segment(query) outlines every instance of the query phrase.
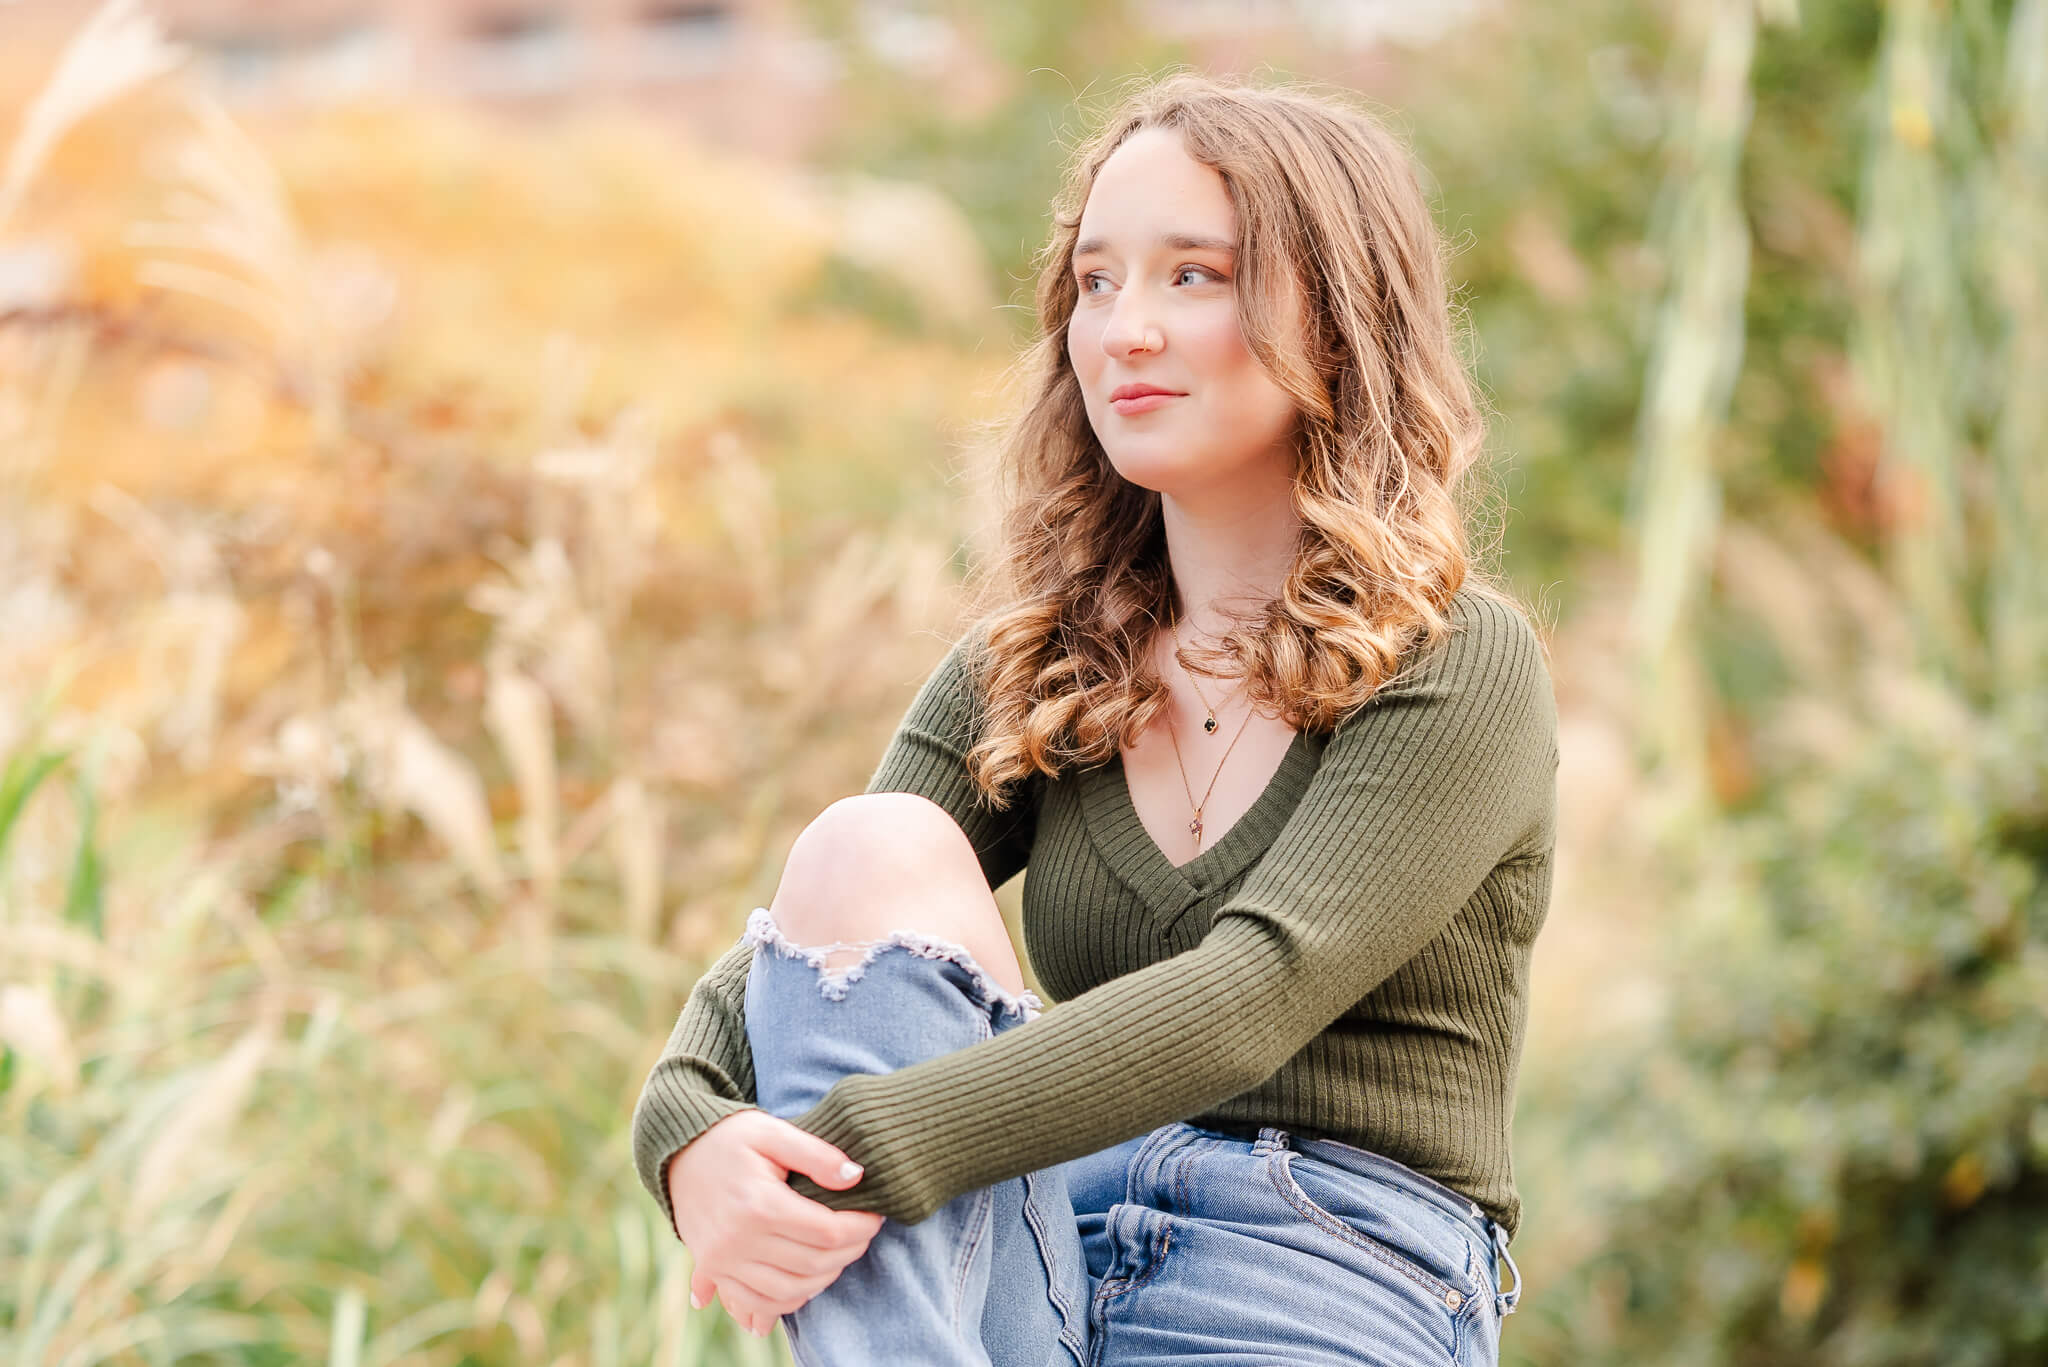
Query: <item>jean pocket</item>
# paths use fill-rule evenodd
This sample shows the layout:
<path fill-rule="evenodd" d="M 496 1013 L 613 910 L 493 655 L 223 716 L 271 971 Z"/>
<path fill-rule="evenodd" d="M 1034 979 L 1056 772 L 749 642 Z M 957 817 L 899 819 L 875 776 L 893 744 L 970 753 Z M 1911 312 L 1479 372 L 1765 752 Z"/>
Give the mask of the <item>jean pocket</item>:
<path fill-rule="evenodd" d="M 1023 1174 L 1022 1214 L 1045 1275 L 1047 1297 L 1058 1318 L 1060 1341 L 1077 1363 L 1085 1362 L 1087 1347 L 1087 1316 L 1092 1293 L 1085 1255 L 1064 1174 L 1056 1167 Z"/>
<path fill-rule="evenodd" d="M 1454 1314 L 1478 1296 L 1474 1243 L 1448 1216 L 1392 1185 L 1284 1147 L 1269 1155 L 1273 1183 L 1290 1206 L 1305 1220 L 1351 1248 L 1379 1260 L 1415 1283 Z"/>

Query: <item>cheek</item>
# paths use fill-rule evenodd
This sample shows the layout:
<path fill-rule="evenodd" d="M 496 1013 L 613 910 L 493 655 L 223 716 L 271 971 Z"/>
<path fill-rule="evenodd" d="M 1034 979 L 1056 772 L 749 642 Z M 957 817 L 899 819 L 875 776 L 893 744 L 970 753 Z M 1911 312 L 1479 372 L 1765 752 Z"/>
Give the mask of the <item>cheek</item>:
<path fill-rule="evenodd" d="M 1243 384 L 1245 376 L 1257 372 L 1257 364 L 1246 346 L 1233 309 L 1221 303 L 1191 312 L 1180 321 L 1173 335 L 1174 345 L 1180 350 L 1183 362 L 1210 382 L 1234 386 Z"/>
<path fill-rule="evenodd" d="M 1202 338 L 1202 370 L 1212 378 L 1209 388 L 1217 406 L 1211 409 L 1212 428 L 1219 436 L 1228 433 L 1232 444 L 1262 445 L 1285 433 L 1294 422 L 1294 405 L 1245 345 L 1233 319 L 1228 326 L 1217 328 Z"/>
<path fill-rule="evenodd" d="M 1201 367 L 1219 390 L 1228 392 L 1234 404 L 1241 405 L 1248 401 L 1258 408 L 1268 407 L 1279 390 L 1246 346 L 1233 318 L 1224 324 L 1207 329 L 1190 339 L 1190 345 L 1199 349 Z"/>
<path fill-rule="evenodd" d="M 1262 377 L 1263 372 L 1244 341 L 1241 331 L 1233 315 L 1211 329 L 1204 343 L 1217 365 L 1239 377 Z"/>
<path fill-rule="evenodd" d="M 1099 344 L 1099 329 L 1091 328 L 1083 316 L 1077 313 L 1068 323 L 1066 350 L 1069 362 L 1078 375 L 1089 375 L 1099 369 L 1105 359 Z"/>

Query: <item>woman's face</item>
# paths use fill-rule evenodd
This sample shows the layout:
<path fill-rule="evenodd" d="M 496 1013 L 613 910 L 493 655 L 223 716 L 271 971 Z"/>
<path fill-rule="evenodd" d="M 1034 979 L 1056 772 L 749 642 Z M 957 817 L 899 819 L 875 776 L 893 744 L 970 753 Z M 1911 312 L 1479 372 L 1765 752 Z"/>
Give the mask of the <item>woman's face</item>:
<path fill-rule="evenodd" d="M 1234 209 L 1219 173 L 1187 156 L 1178 131 L 1154 128 L 1131 135 L 1102 165 L 1084 206 L 1071 268 L 1080 293 L 1067 332 L 1067 355 L 1082 388 L 1090 422 L 1114 468 L 1128 481 L 1191 502 L 1291 481 L 1294 471 L 1295 406 L 1247 350 L 1237 319 Z M 1117 402 L 1115 391 L 1132 384 L 1157 386 L 1175 396 Z"/>

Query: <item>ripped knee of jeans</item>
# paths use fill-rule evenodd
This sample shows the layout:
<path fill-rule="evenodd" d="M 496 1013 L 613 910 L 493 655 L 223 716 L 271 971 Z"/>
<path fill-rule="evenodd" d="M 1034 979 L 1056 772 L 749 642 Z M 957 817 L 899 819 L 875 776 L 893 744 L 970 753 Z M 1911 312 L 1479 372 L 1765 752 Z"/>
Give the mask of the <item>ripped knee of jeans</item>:
<path fill-rule="evenodd" d="M 757 907 L 749 915 L 742 943 L 768 946 L 777 956 L 801 960 L 819 972 L 819 992 L 829 1000 L 844 1000 L 850 985 L 862 978 L 868 965 L 889 949 L 902 949 L 916 957 L 953 962 L 965 970 L 983 999 L 1001 1007 L 1005 1013 L 1022 1015 L 1026 1021 L 1034 1019 L 1044 1010 L 1040 997 L 1028 990 L 1012 994 L 984 969 L 963 946 L 919 931 L 899 930 L 882 939 L 865 941 L 839 941 L 817 946 L 798 946 L 779 929 L 767 908 Z M 849 961 L 847 956 L 857 952 L 859 958 Z"/>

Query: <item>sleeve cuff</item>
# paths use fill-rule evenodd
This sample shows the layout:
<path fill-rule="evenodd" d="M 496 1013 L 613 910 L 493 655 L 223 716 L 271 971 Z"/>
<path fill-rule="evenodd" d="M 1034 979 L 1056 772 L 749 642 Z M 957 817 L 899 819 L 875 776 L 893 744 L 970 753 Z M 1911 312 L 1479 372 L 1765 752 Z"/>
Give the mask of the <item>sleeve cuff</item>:
<path fill-rule="evenodd" d="M 840 1078 L 822 1099 L 808 1111 L 791 1119 L 792 1124 L 834 1145 L 863 1167 L 862 1179 L 851 1188 L 837 1190 L 823 1187 L 801 1173 L 791 1172 L 788 1181 L 793 1190 L 832 1209 L 873 1212 L 906 1224 L 916 1224 L 935 1212 L 943 1202 L 933 1182 L 916 1178 L 916 1165 L 891 1154 L 886 1147 L 863 1138 L 858 1113 L 860 1091 L 877 1080 L 877 1075 L 853 1074 Z"/>
<path fill-rule="evenodd" d="M 710 1091 L 666 1065 L 682 1061 L 666 1059 L 649 1079 L 634 1113 L 632 1132 L 635 1166 L 642 1184 L 660 1206 L 672 1232 L 680 1239 L 668 1193 L 667 1170 L 673 1156 L 717 1122 L 739 1111 L 757 1108 L 752 1104 Z"/>

